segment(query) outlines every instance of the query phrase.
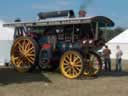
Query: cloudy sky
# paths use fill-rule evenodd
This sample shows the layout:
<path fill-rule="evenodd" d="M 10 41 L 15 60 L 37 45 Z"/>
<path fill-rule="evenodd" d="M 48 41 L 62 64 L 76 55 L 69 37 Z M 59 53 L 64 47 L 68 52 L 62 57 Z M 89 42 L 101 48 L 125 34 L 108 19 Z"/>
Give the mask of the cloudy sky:
<path fill-rule="evenodd" d="M 128 11 L 127 13 L 128 5 L 128 0 L 0 0 L 0 19 L 4 20 L 5 21 L 12 21 L 16 18 L 18 18 L 18 17 L 24 20 L 33 20 L 35 19 L 38 12 L 43 11 L 64 10 L 62 9 L 74 9 L 76 13 L 77 13 L 80 7 L 84 7 L 87 11 L 88 12 L 88 16 L 97 15 L 101 15 L 110 17 L 116 24 L 116 26 L 128 27 Z"/>

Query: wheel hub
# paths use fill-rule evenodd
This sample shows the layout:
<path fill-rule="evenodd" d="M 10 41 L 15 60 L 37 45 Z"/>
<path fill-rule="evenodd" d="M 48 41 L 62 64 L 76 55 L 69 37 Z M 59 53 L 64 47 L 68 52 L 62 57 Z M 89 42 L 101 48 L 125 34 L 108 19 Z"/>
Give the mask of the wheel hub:
<path fill-rule="evenodd" d="M 70 62 L 70 65 L 73 66 L 74 66 L 74 62 Z"/>

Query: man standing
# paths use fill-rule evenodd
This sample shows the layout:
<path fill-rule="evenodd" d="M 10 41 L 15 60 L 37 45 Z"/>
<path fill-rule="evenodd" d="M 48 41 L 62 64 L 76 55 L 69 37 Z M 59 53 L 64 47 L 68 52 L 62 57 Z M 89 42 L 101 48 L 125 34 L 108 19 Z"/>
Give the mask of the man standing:
<path fill-rule="evenodd" d="M 111 71 L 111 61 L 110 57 L 111 51 L 108 47 L 109 46 L 105 45 L 105 49 L 103 51 L 104 59 L 105 67 L 105 71 Z"/>
<path fill-rule="evenodd" d="M 122 49 L 121 51 L 120 46 L 117 45 L 116 49 L 117 47 L 116 56 L 116 71 L 122 71 L 122 66 L 121 61 L 122 61 L 121 57 L 123 54 Z"/>

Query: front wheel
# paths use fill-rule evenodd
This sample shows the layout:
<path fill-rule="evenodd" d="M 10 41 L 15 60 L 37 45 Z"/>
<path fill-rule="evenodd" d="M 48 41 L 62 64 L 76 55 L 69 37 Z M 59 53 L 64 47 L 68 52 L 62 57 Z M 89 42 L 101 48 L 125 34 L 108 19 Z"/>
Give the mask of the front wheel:
<path fill-rule="evenodd" d="M 88 77 L 96 76 L 101 70 L 102 68 L 102 63 L 100 58 L 98 54 L 94 52 L 89 52 L 88 56 L 87 54 L 86 63 L 84 64 L 86 64 L 84 72 L 84 75 Z"/>
<path fill-rule="evenodd" d="M 83 72 L 84 68 L 83 59 L 79 52 L 75 51 L 68 51 L 64 53 L 61 58 L 60 63 L 60 69 L 62 74 L 66 77 L 70 79 L 74 79 L 79 77 Z"/>

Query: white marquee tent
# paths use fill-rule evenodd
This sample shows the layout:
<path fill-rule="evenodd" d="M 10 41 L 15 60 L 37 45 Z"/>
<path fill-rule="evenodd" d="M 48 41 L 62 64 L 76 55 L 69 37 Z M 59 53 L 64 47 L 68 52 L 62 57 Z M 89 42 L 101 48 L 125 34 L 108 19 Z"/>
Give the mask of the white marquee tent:
<path fill-rule="evenodd" d="M 111 58 L 115 58 L 116 51 L 116 47 L 118 44 L 123 52 L 122 60 L 123 59 L 127 59 L 128 61 L 128 29 L 126 30 L 120 34 L 115 37 L 111 40 L 107 42 L 108 47 L 111 49 L 112 55 L 111 53 Z"/>
<path fill-rule="evenodd" d="M 8 61 L 10 57 L 10 51 L 12 43 L 14 31 L 14 28 L 11 28 L 3 27 L 3 25 L 5 22 L 1 20 L 0 21 L 0 65 L 3 65 L 5 61 Z"/>

